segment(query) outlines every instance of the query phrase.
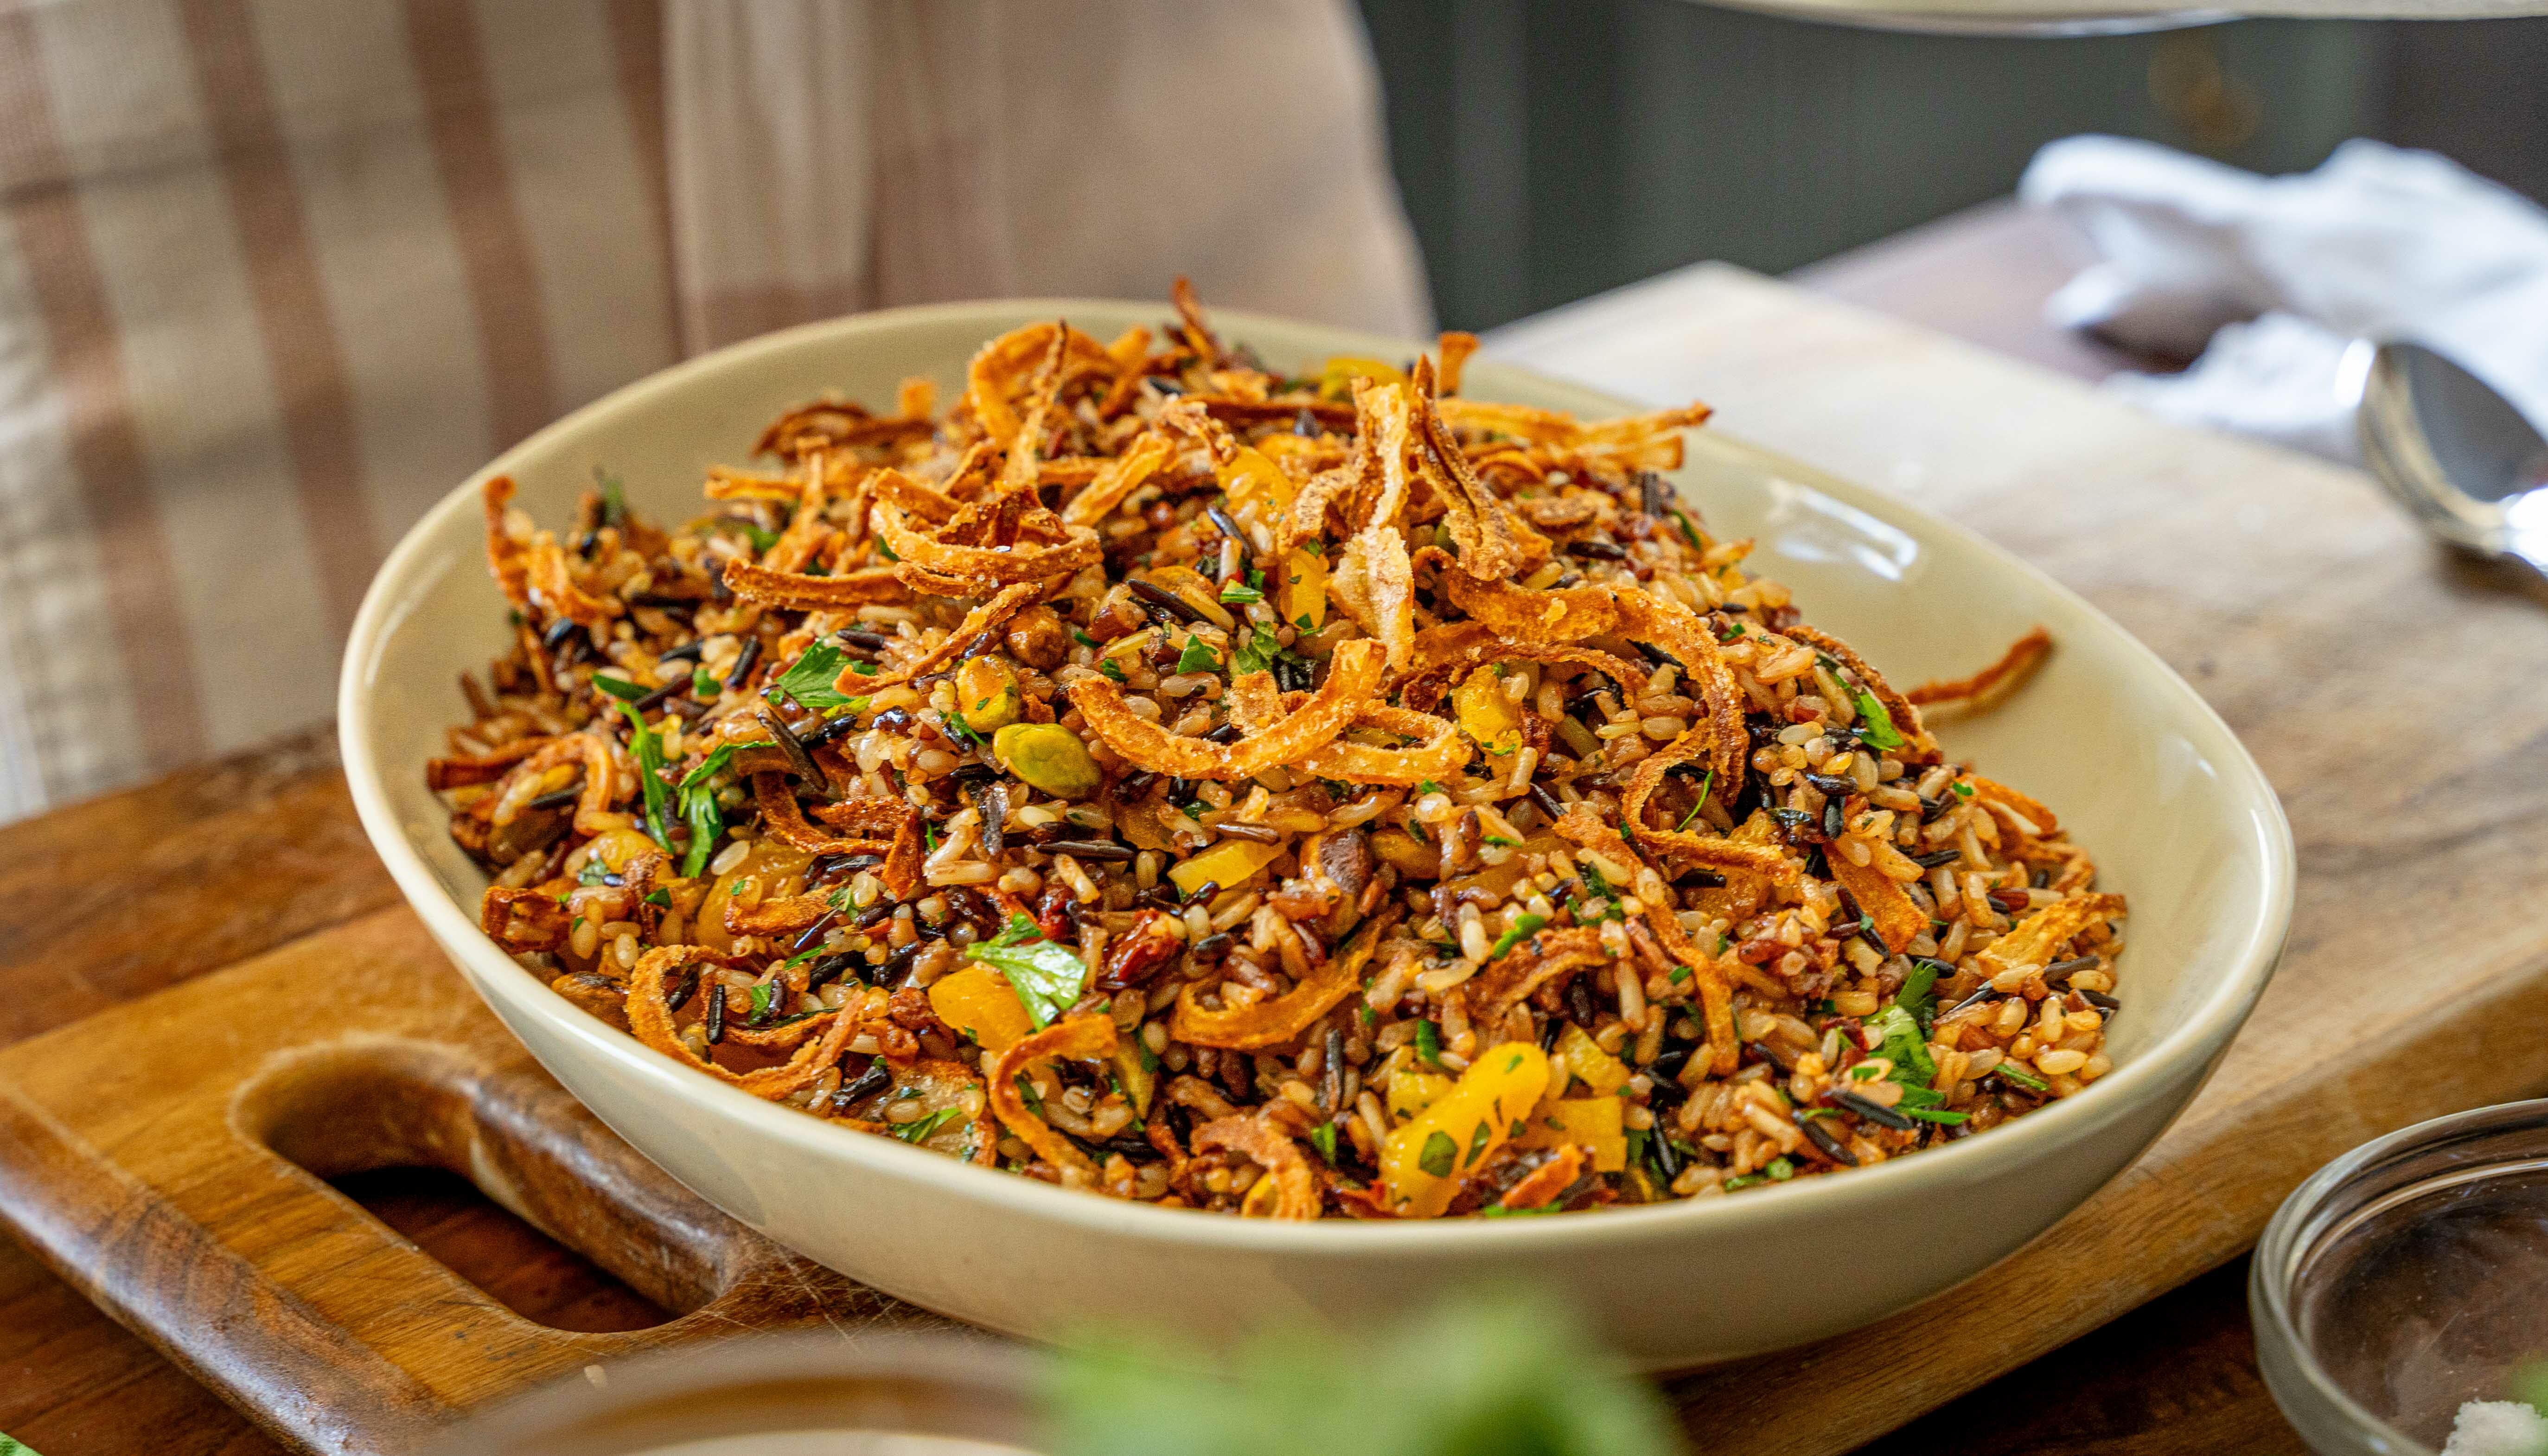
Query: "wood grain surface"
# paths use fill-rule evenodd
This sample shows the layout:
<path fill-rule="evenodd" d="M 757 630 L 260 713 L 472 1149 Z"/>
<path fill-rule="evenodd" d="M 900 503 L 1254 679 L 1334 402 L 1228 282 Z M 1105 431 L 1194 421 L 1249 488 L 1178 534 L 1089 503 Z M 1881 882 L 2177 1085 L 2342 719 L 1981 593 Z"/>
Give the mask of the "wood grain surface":
<path fill-rule="evenodd" d="M 404 907 L 375 912 L 0 1051 L 0 1216 L 52 1270 L 292 1446 L 326 1454 L 407 1452 L 460 1413 L 570 1371 L 642 1349 L 799 1324 L 929 1329 L 946 1325 L 773 1246 L 690 1195 L 621 1142 L 545 1075 L 451 970 Z M 522 1221 L 591 1260 L 671 1319 L 617 1331 L 572 1331 L 528 1320 L 362 1211 L 326 1180 L 397 1167 L 436 1167 L 467 1178 Z"/>
<path fill-rule="evenodd" d="M 2548 706 L 2548 618 L 2520 588 L 2431 551 L 2351 471 L 2148 422 L 2067 381 L 1729 270 L 1700 268 L 1496 339 L 1503 354 L 1633 396 L 1709 399 L 1723 428 L 1922 500 L 1992 535 L 2091 597 L 2177 667 L 2240 732 L 2285 797 L 2302 853 L 2301 904 L 2287 965 L 2215 1082 L 2153 1152 L 2072 1221 L 1947 1301 L 1858 1335 L 1674 1387 L 1705 1451 L 1840 1451 L 1957 1399 L 1887 1439 L 1890 1452 L 2297 1450 L 2257 1393 L 2237 1306 L 2233 1263 L 2284 1191 L 2325 1156 L 2414 1118 L 2548 1087 L 2548 1052 L 2530 1009 L 2548 986 L 2548 933 L 2522 913 L 2548 885 L 2548 846 L 2533 830 L 2548 784 L 2531 772 Z M 0 956 L 19 994 L 0 999 L 0 1040 L 24 1036 L 371 911 L 394 897 L 360 840 L 323 748 L 312 743 L 0 831 Z M 23 1261 L 0 1255 L 0 1425 L 53 1456 L 134 1449 L 242 1453 L 270 1447 Z M 2187 1289 L 2061 1351 L 2059 1345 L 2191 1279 Z"/>

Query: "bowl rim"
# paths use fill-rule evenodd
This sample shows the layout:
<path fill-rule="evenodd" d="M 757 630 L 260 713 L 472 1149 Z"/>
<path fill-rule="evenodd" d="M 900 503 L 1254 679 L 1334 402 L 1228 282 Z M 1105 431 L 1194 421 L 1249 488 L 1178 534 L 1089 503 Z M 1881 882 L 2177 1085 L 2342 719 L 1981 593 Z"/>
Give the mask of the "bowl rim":
<path fill-rule="evenodd" d="M 339 678 L 338 732 L 343 768 L 363 828 L 410 906 L 495 1009 L 533 1017 L 652 1090 L 736 1120 L 805 1157 L 837 1157 L 1024 1217 L 1238 1251 L 1356 1256 L 1639 1243 L 1676 1228 L 1735 1231 L 1803 1216 L 1811 1207 L 1871 1203 L 1965 1179 L 1986 1160 L 2012 1161 L 2083 1138 L 2169 1081 L 2218 1058 L 2269 981 L 2286 944 L 2295 896 L 2295 853 L 2290 828 L 2272 784 L 2220 715 L 2147 646 L 2053 578 L 1968 527 L 1921 506 L 1712 430 L 1698 437 L 1913 534 L 1951 540 L 2029 582 L 2113 636 L 2120 649 L 2156 673 L 2179 722 L 2224 772 L 2220 782 L 2244 800 L 2263 892 L 2218 975 L 2181 1023 L 2087 1090 L 1977 1138 L 1836 1176 L 1754 1189 L 1743 1199 L 1679 1200 L 1583 1219 L 1282 1222 L 1206 1216 L 1105 1198 L 962 1163 L 882 1138 L 858 1136 L 696 1073 L 576 1008 L 500 951 L 447 892 L 404 833 L 369 746 L 373 722 L 368 670 L 384 637 L 403 621 L 398 585 L 413 574 L 453 514 L 478 514 L 482 482 L 599 422 L 649 409 L 702 377 L 812 343 L 978 318 L 986 336 L 1024 320 L 1132 310 L 1164 314 L 1168 305 L 1142 300 L 1049 298 L 970 301 L 909 306 L 809 322 L 724 346 L 625 385 L 547 425 L 471 474 L 407 530 L 372 580 L 349 636 Z M 1310 330 L 1336 340 L 1339 350 L 1373 353 L 1423 347 L 1384 335 L 1240 310 L 1215 309 L 1227 332 Z M 1637 412 L 1643 406 L 1485 355 L 1477 363 L 1604 411 Z"/>

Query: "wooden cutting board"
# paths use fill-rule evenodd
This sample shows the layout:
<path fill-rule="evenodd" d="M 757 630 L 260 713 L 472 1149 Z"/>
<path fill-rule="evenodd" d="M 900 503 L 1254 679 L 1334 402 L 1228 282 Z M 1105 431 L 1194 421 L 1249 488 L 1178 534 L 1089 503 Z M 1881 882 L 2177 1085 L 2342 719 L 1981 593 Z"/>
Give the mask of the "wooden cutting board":
<path fill-rule="evenodd" d="M 384 910 L 0 1052 L 0 1207 L 12 1228 L 56 1272 L 290 1445 L 326 1455 L 406 1452 L 462 1412 L 551 1379 L 637 1350 L 826 1321 L 856 1327 L 953 1327 L 772 1245 L 688 1193 L 629 1148 L 547 1076 L 449 967 L 411 913 Z M 375 1220 L 325 1178 L 416 1165 L 447 1169 L 678 1318 L 631 1333 L 578 1333 L 526 1320 Z"/>
<path fill-rule="evenodd" d="M 2030 1248 L 1925 1308 L 1826 1343 L 1670 1383 L 1702 1451 L 1817 1456 L 1849 1450 L 2236 1255 L 2308 1171 L 2362 1139 L 2427 1116 L 2548 1089 L 2548 594 L 2431 550 L 2359 474 L 2262 447 L 2159 425 L 2065 380 L 1729 269 L 1702 267 L 1591 303 L 1491 341 L 1495 352 L 1638 398 L 1710 400 L 1728 430 L 1911 497 L 1990 534 L 2095 600 L 2180 670 L 2239 731 L 2285 798 L 2303 861 L 2300 902 L 2285 967 L 2209 1088 L 2142 1161 Z M 557 1094 L 459 985 L 403 910 L 363 913 L 385 895 L 341 803 L 305 774 L 253 804 L 216 780 L 0 833 L 0 965 L 46 999 L 0 998 L 0 1036 L 216 966 L 293 926 L 338 927 L 0 1052 L 0 1217 L 91 1295 L 279 1434 L 314 1451 L 392 1449 L 455 1410 L 614 1351 L 765 1322 L 925 1318 L 786 1259 L 671 1189 Z M 301 1126 L 290 1150 L 317 1163 L 476 1146 L 540 1149 L 491 1191 L 662 1303 L 697 1312 L 639 1335 L 567 1335 L 518 1322 L 241 1130 Z M 306 1130 L 362 1099 L 285 1092 L 328 1069 L 432 1089 L 430 1115 L 372 1119 L 332 1142 Z M 706 1267 L 786 1270 L 786 1294 L 774 1278 L 707 1279 Z M 182 923 L 185 935 L 135 927 L 134 904 Z M 648 1270 L 647 1249 L 694 1252 Z"/>

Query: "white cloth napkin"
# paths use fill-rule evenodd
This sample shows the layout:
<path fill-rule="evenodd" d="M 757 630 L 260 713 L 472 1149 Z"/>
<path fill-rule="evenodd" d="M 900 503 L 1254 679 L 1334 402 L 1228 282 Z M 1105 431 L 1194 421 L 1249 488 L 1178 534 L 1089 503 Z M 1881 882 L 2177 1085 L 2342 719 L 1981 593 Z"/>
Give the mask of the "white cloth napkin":
<path fill-rule="evenodd" d="M 2501 393 L 2548 431 L 2548 211 L 2436 155 L 2360 139 L 2345 142 L 2314 173 L 2268 178 L 2138 140 L 2091 136 L 2060 139 L 2039 151 L 2020 184 L 2021 199 L 2066 218 L 2082 230 L 2101 256 L 2048 302 L 2052 322 L 2095 329 L 2130 345 L 2202 357 L 2181 376 L 2118 375 L 2108 386 L 2165 417 L 2250 433 L 2346 461 L 2356 456 L 2344 358 L 2352 339 L 2416 342 L 2452 359 Z"/>

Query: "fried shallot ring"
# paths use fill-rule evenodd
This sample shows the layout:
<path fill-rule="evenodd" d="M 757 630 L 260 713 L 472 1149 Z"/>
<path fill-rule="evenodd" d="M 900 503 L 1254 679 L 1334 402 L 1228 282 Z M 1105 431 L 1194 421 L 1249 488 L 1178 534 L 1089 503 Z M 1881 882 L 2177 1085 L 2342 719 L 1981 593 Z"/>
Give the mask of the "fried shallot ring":
<path fill-rule="evenodd" d="M 616 763 L 610 743 L 594 730 L 589 730 L 553 738 L 518 763 L 500 781 L 495 797 L 501 798 L 503 786 L 518 775 L 536 775 L 567 763 L 581 761 L 585 767 L 584 782 L 572 824 L 577 833 L 590 837 L 628 826 L 630 819 L 608 808 L 618 797 Z"/>
<path fill-rule="evenodd" d="M 723 916 L 725 926 L 730 934 L 767 936 L 783 935 L 808 929 L 836 912 L 828 897 L 816 894 L 804 894 L 778 899 L 765 899 L 752 906 L 745 906 L 729 898 Z"/>
<path fill-rule="evenodd" d="M 1701 1001 L 1717 1076 L 1732 1073 L 1739 1051 L 1732 1018 L 1731 985 L 1719 958 L 1701 954 L 1689 939 L 1673 907 L 1661 903 L 1647 906 L 1647 918 L 1654 936 L 1677 964 L 1690 966 Z M 1585 805 L 1576 804 L 1552 826 L 1556 834 L 1574 844 L 1629 866 L 1639 861 L 1616 829 Z"/>
<path fill-rule="evenodd" d="M 773 570 L 735 557 L 727 562 L 723 580 L 738 597 L 760 604 L 806 611 L 842 609 L 865 604 L 902 602 L 913 594 L 892 566 L 862 568 L 830 577 Z"/>
<path fill-rule="evenodd" d="M 1433 404 L 1430 360 L 1418 358 L 1410 382 L 1414 397 L 1414 436 L 1421 468 L 1448 510 L 1445 519 L 1459 548 L 1458 571 L 1482 581 L 1504 581 L 1530 570 L 1549 555 L 1549 541 L 1506 511 L 1501 499 L 1478 477 Z"/>
<path fill-rule="evenodd" d="M 1475 333 L 1446 329 L 1438 335 L 1437 350 L 1440 360 L 1438 368 L 1438 393 L 1444 397 L 1457 396 L 1466 361 L 1478 349 L 1480 340 Z"/>
<path fill-rule="evenodd" d="M 1156 431 L 1144 433 L 1116 458 L 1106 461 L 1093 480 L 1064 503 L 1060 511 L 1061 520 L 1070 525 L 1093 526 L 1113 512 L 1121 502 L 1172 459 L 1177 449 L 1172 441 Z"/>
<path fill-rule="evenodd" d="M 1009 383 L 1023 375 L 1032 380 L 1054 343 L 1056 334 L 1063 336 L 1063 368 L 1075 370 L 1083 365 L 1103 371 L 1110 379 L 1117 373 L 1115 360 L 1096 339 L 1065 324 L 1035 322 L 985 342 L 968 364 L 965 403 L 989 438 L 1005 451 L 1010 448 L 1025 422 L 1010 403 Z"/>
<path fill-rule="evenodd" d="M 2039 624 L 2015 641 L 1997 662 L 1964 679 L 1924 682 L 1907 690 L 1905 700 L 1921 708 L 1943 707 L 1959 716 L 1985 711 L 2021 687 L 2041 666 L 2051 650 L 2052 640 L 2048 630 Z"/>
<path fill-rule="evenodd" d="M 1242 1153 L 1265 1170 L 1264 1176 L 1273 1182 L 1277 1196 L 1271 1219 L 1289 1221 L 1307 1221 L 1319 1218 L 1322 1203 L 1317 1176 L 1293 1139 L 1254 1115 L 1220 1119 L 1195 1129 L 1191 1142 L 1197 1153 L 1225 1149 Z"/>
<path fill-rule="evenodd" d="M 2127 913 L 2125 897 L 2108 893 L 2076 894 L 2033 913 L 1980 953 L 1978 958 L 2002 971 L 2030 964 L 2040 966 L 2051 963 L 2071 940 L 2095 924 Z"/>
<path fill-rule="evenodd" d="M 1391 672 L 1405 672 L 1412 661 L 1414 643 L 1412 571 L 1401 529 L 1376 523 L 1351 536 L 1338 555 L 1327 587 L 1330 602 L 1386 648 Z"/>
<path fill-rule="evenodd" d="M 1383 678 L 1387 650 L 1375 640 L 1351 639 L 1335 647 L 1325 680 L 1302 706 L 1228 746 L 1170 732 L 1131 711 L 1120 688 L 1100 676 L 1083 679 L 1069 687 L 1070 700 L 1100 743 L 1138 769 L 1179 777 L 1227 780 L 1248 778 L 1274 765 L 1295 764 L 1336 740 L 1354 721 L 1357 710 L 1375 702 Z M 1232 686 L 1260 678 L 1270 689 L 1269 674 L 1242 674 Z"/>
<path fill-rule="evenodd" d="M 1200 1003 L 1200 982 L 1189 982 L 1180 992 L 1170 1024 L 1170 1036 L 1186 1044 L 1251 1051 L 1286 1045 L 1299 1037 L 1360 987 L 1361 970 L 1397 918 L 1396 910 L 1385 910 L 1359 928 L 1354 946 L 1343 955 L 1329 956 L 1283 995 L 1237 1008 L 1210 1009 Z"/>
<path fill-rule="evenodd" d="M 804 1030 L 805 1038 L 786 1063 L 738 1074 L 694 1053 L 679 1034 L 667 1002 L 667 976 L 683 965 L 697 965 L 702 975 L 722 962 L 714 954 L 698 946 L 682 945 L 652 949 L 640 956 L 631 974 L 627 1006 L 630 1030 L 641 1042 L 660 1052 L 758 1097 L 777 1100 L 802 1089 L 838 1060 L 857 1024 L 836 1010 L 825 1011 L 784 1031 Z M 708 988 L 707 994 L 721 994 L 721 988 Z"/>
<path fill-rule="evenodd" d="M 1796 881 L 1796 865 L 1777 850 L 1746 845 L 1713 833 L 1701 834 L 1650 826 L 1644 818 L 1647 805 L 1668 773 L 1709 750 L 1714 731 L 1711 724 L 1689 729 L 1639 763 L 1622 794 L 1619 814 L 1628 831 L 1650 849 L 1673 858 L 1681 865 L 1763 874 L 1785 884 Z"/>
<path fill-rule="evenodd" d="M 1019 1086 L 1020 1078 L 1036 1063 L 1056 1058 L 1095 1059 L 1113 1054 L 1118 1037 L 1112 1021 L 1103 1014 L 1072 1017 L 1025 1037 L 998 1053 L 986 1077 L 991 1106 L 1008 1130 L 1052 1166 L 1094 1182 L 1098 1169 L 1079 1148 L 1027 1106 Z"/>

